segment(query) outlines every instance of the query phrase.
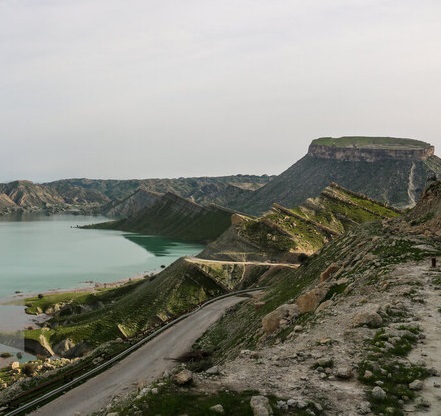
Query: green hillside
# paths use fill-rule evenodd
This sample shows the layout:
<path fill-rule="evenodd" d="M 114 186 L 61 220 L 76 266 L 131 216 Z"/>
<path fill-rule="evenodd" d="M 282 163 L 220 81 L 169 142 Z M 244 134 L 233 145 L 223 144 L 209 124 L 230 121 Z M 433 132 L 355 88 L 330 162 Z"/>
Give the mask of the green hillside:
<path fill-rule="evenodd" d="M 297 256 L 301 253 L 312 254 L 332 239 L 360 223 L 399 216 L 399 211 L 360 194 L 352 192 L 334 183 L 324 189 L 317 198 L 310 198 L 296 208 L 288 209 L 278 204 L 274 204 L 270 211 L 260 218 L 256 219 L 241 217 L 235 221 L 235 225 L 217 240 L 206 248 L 198 257 L 225 260 L 241 260 L 246 259 L 259 260 L 287 260 L 297 262 Z"/>
<path fill-rule="evenodd" d="M 184 241 L 200 242 L 204 243 L 215 239 L 230 226 L 232 211 L 214 205 L 204 206 L 200 205 L 171 193 L 168 193 L 163 196 L 158 198 L 149 206 L 137 212 L 125 219 L 91 226 L 91 228 L 107 229 L 111 229 L 155 235 L 160 235 Z"/>

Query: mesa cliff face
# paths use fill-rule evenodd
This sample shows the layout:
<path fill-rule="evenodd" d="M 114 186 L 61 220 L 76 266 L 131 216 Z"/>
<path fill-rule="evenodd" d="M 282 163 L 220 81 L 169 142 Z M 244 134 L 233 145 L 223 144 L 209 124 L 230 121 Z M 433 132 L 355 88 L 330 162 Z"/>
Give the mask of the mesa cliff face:
<path fill-rule="evenodd" d="M 399 208 L 406 208 L 414 205 L 425 186 L 428 175 L 441 175 L 441 159 L 434 155 L 434 147 L 427 143 L 415 140 L 407 139 L 372 137 L 343 137 L 338 139 L 330 138 L 317 139 L 312 142 L 306 155 L 283 173 L 245 199 L 237 199 L 229 207 L 253 214 L 261 214 L 270 208 L 272 204 L 277 203 L 287 207 L 294 207 L 306 199 L 316 195 L 331 182 L 335 182 L 344 187 Z"/>
<path fill-rule="evenodd" d="M 405 149 L 365 147 L 366 148 L 350 147 L 341 147 L 320 145 L 313 142 L 310 146 L 308 152 L 309 155 L 314 157 L 326 159 L 332 159 L 346 161 L 360 161 L 375 162 L 385 160 L 425 160 L 434 155 L 434 146 L 428 145 L 427 147 L 419 149 Z"/>

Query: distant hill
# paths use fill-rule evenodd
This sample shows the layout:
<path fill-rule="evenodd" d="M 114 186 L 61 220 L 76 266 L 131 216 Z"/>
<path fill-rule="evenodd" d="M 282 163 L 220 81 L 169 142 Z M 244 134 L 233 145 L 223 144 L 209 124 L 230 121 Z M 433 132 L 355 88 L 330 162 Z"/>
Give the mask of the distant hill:
<path fill-rule="evenodd" d="M 168 193 L 162 196 L 154 197 L 149 199 L 148 205 L 141 210 L 135 212 L 127 218 L 119 220 L 91 226 L 91 228 L 108 229 L 113 229 L 147 234 L 160 235 L 184 241 L 201 242 L 207 242 L 215 239 L 231 225 L 231 217 L 233 211 L 212 204 L 207 206 L 201 205 L 172 193 Z"/>
<path fill-rule="evenodd" d="M 306 155 L 292 166 L 266 185 L 251 194 L 237 199 L 229 204 L 231 208 L 253 214 L 261 214 L 270 208 L 273 203 L 278 203 L 284 206 L 296 206 L 306 199 L 316 195 L 331 182 L 335 182 L 346 188 L 366 195 L 372 198 L 400 208 L 413 206 L 424 188 L 428 175 L 441 173 L 441 159 L 434 155 L 434 148 L 430 144 L 417 140 L 383 137 L 343 137 L 341 138 L 320 138 L 312 142 Z"/>
<path fill-rule="evenodd" d="M 41 211 L 52 213 L 64 211 L 89 212 L 102 213 L 115 216 L 127 216 L 149 204 L 148 194 L 153 195 L 160 195 L 170 192 L 199 203 L 206 204 L 214 203 L 224 205 L 228 201 L 248 195 L 270 181 L 271 177 L 264 175 L 260 176 L 248 175 L 232 175 L 234 176 L 191 178 L 127 180 L 68 179 L 42 184 L 37 184 L 30 181 L 16 181 L 0 185 L 0 215 L 16 212 Z"/>
<path fill-rule="evenodd" d="M 220 177 L 201 177 L 165 179 L 144 179 L 122 180 L 69 179 L 52 182 L 44 185 L 56 190 L 61 196 L 72 201 L 82 201 L 92 203 L 106 204 L 110 202 L 114 205 L 124 201 L 139 190 L 162 194 L 169 192 L 202 204 L 215 203 L 221 205 L 228 199 L 248 194 L 269 182 L 273 178 L 266 175 L 259 176 L 253 175 L 233 175 Z"/>
<path fill-rule="evenodd" d="M 14 212 L 23 210 L 28 211 L 36 211 L 43 208 L 47 210 L 58 209 L 66 204 L 65 203 L 64 199 L 54 190 L 43 185 L 35 184 L 33 182 L 21 180 L 5 184 L 0 184 L 0 213 Z"/>

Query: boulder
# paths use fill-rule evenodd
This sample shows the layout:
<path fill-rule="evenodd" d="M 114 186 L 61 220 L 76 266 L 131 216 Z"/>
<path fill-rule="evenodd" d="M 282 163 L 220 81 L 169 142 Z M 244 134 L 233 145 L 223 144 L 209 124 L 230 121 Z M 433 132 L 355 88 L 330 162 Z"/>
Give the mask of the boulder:
<path fill-rule="evenodd" d="M 332 300 L 328 300 L 324 302 L 323 302 L 316 308 L 315 312 L 316 314 L 332 306 L 333 302 Z"/>
<path fill-rule="evenodd" d="M 386 393 L 381 387 L 377 386 L 373 388 L 372 393 L 373 398 L 380 401 L 385 400 L 387 395 Z"/>
<path fill-rule="evenodd" d="M 13 361 L 15 362 L 11 362 L 9 366 L 9 369 L 14 370 L 19 368 L 20 367 L 20 363 L 17 361 Z"/>
<path fill-rule="evenodd" d="M 328 291 L 326 287 L 321 286 L 313 289 L 306 293 L 300 296 L 297 300 L 298 311 L 300 315 L 301 314 L 314 311 L 320 303 L 325 297 Z"/>
<path fill-rule="evenodd" d="M 355 314 L 352 319 L 352 325 L 355 327 L 359 327 L 365 325 L 372 328 L 377 328 L 383 325 L 383 320 L 381 316 L 376 312 L 372 311 L 363 311 Z"/>
<path fill-rule="evenodd" d="M 72 340 L 68 338 L 60 342 L 53 347 L 53 351 L 58 355 L 63 356 L 64 354 L 65 353 L 75 346 L 75 344 Z"/>
<path fill-rule="evenodd" d="M 320 274 L 320 281 L 321 283 L 327 281 L 334 273 L 340 269 L 340 266 L 336 263 L 332 263 L 325 271 Z"/>
<path fill-rule="evenodd" d="M 345 380 L 351 379 L 353 375 L 352 368 L 348 365 L 343 365 L 338 367 L 335 374 L 337 378 Z"/>
<path fill-rule="evenodd" d="M 175 375 L 174 378 L 175 383 L 179 385 L 185 385 L 191 383 L 193 380 L 193 374 L 190 370 L 186 369 L 183 370 Z"/>
<path fill-rule="evenodd" d="M 409 389 L 417 391 L 418 390 L 422 390 L 423 386 L 423 382 L 422 381 L 417 379 L 418 380 L 415 380 L 409 384 Z"/>
<path fill-rule="evenodd" d="M 206 370 L 206 374 L 211 375 L 216 375 L 220 374 L 220 371 L 219 366 L 215 365 L 217 366 L 210 367 L 210 368 Z"/>
<path fill-rule="evenodd" d="M 262 325 L 265 332 L 268 335 L 274 332 L 279 329 L 282 323 L 290 322 L 292 319 L 296 318 L 299 314 L 298 308 L 296 304 L 283 304 L 273 311 L 269 313 L 262 318 Z"/>
<path fill-rule="evenodd" d="M 217 405 L 210 407 L 210 409 L 209 409 L 212 413 L 223 414 L 225 413 L 223 406 L 221 404 L 217 404 Z"/>
<path fill-rule="evenodd" d="M 252 396 L 250 403 L 251 408 L 253 411 L 253 415 L 256 416 L 269 416 L 273 414 L 272 408 L 271 407 L 269 403 L 269 399 L 267 397 L 263 396 Z"/>

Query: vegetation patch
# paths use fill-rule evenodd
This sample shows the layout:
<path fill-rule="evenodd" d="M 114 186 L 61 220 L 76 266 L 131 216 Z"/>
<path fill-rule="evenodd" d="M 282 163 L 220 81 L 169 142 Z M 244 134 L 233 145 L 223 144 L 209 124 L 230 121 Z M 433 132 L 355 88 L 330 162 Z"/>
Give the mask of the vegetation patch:
<path fill-rule="evenodd" d="M 362 383 L 373 388 L 379 386 L 386 393 L 386 397 L 381 399 L 374 396 L 371 389 L 368 393 L 368 398 L 371 403 L 374 414 L 380 414 L 403 415 L 403 405 L 416 397 L 415 391 L 410 389 L 409 384 L 417 380 L 423 380 L 430 375 L 426 367 L 420 366 L 403 359 L 410 352 L 417 340 L 420 329 L 414 326 L 402 325 L 397 328 L 398 333 L 389 333 L 387 328 L 383 328 L 376 332 L 373 338 L 367 342 L 366 348 L 369 352 L 368 357 L 359 364 L 358 377 Z"/>
<path fill-rule="evenodd" d="M 226 391 L 222 391 L 212 394 L 204 394 L 194 391 L 190 388 L 179 388 L 174 386 L 170 383 L 166 383 L 166 385 L 161 387 L 159 394 L 154 394 L 151 392 L 143 396 L 139 396 L 135 399 L 130 399 L 123 402 L 117 406 L 112 407 L 111 411 L 116 413 L 120 416 L 132 416 L 137 410 L 141 414 L 164 415 L 177 415 L 202 416 L 217 414 L 209 409 L 220 404 L 224 410 L 224 415 L 229 416 L 253 416 L 254 414 L 250 405 L 251 397 L 259 395 L 259 392 L 247 390 L 242 392 Z M 279 399 L 274 396 L 267 396 L 273 411 L 274 416 L 290 415 L 301 416 L 311 415 L 313 410 L 315 415 L 321 414 L 312 403 L 308 403 L 304 409 L 290 408 L 286 410 L 279 409 L 276 404 Z"/>

